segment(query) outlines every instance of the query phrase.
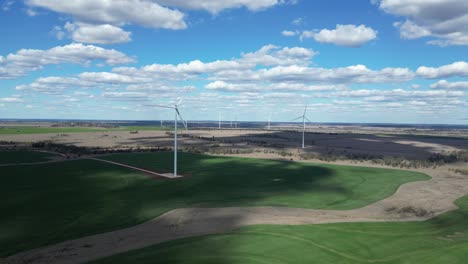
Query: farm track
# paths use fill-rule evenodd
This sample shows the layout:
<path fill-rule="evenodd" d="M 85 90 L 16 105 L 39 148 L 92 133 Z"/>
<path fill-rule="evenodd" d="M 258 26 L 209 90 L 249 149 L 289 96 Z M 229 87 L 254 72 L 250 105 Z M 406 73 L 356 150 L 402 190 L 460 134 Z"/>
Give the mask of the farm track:
<path fill-rule="evenodd" d="M 421 221 L 427 220 L 440 214 L 457 209 L 453 202 L 468 193 L 468 177 L 451 172 L 446 168 L 415 170 L 432 176 L 430 180 L 403 184 L 393 195 L 375 203 L 358 209 L 350 210 L 320 210 L 280 207 L 239 207 L 217 208 L 181 208 L 170 211 L 143 224 L 115 231 L 89 236 L 19 253 L 1 260 L 0 263 L 82 263 L 128 251 L 176 239 L 201 235 L 228 232 L 244 226 L 262 224 L 295 225 L 348 222 Z"/>

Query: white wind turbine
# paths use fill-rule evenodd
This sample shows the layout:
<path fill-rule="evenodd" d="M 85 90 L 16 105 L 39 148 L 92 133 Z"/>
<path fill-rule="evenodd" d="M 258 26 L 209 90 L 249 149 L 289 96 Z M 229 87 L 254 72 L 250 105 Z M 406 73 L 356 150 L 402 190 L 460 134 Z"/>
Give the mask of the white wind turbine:
<path fill-rule="evenodd" d="M 221 129 L 221 112 L 219 112 L 218 126 L 218 129 Z"/>
<path fill-rule="evenodd" d="M 271 113 L 269 114 L 268 123 L 268 128 L 266 129 L 270 130 L 271 128 L 270 124 L 271 122 Z"/>
<path fill-rule="evenodd" d="M 179 111 L 179 106 L 184 98 L 185 96 L 184 94 L 184 96 L 180 98 L 174 106 L 156 105 L 145 105 L 147 106 L 151 106 L 155 107 L 173 109 L 175 114 L 174 125 L 174 172 L 173 177 L 179 177 L 177 174 L 177 125 L 179 117 L 183 124 L 186 130 L 187 130 L 187 124 L 182 117 Z"/>
<path fill-rule="evenodd" d="M 303 123 L 302 140 L 302 148 L 305 148 L 304 140 L 306 125 L 305 120 L 310 121 L 308 122 L 312 122 L 306 117 L 307 106 L 306 104 L 305 109 L 303 115 L 297 118 L 292 120 L 293 121 L 297 120 L 302 119 Z"/>

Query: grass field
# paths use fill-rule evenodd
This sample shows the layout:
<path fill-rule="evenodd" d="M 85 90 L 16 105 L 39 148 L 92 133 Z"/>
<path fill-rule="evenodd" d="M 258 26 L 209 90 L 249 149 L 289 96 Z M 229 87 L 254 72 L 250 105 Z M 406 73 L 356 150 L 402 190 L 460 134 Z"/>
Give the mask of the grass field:
<path fill-rule="evenodd" d="M 0 149 L 0 164 L 7 164 L 24 163 L 37 162 L 46 161 L 50 159 L 48 158 L 55 156 L 54 154 L 42 152 L 32 151 L 1 151 Z"/>
<path fill-rule="evenodd" d="M 412 172 L 381 169 L 309 164 L 266 160 L 208 156 L 180 153 L 180 169 L 182 173 L 191 172 L 194 177 L 175 180 L 155 180 L 126 168 L 91 160 L 79 160 L 40 165 L 0 167 L 0 257 L 9 255 L 16 252 L 62 241 L 135 225 L 175 208 L 199 206 L 245 206 L 270 205 L 312 208 L 344 209 L 357 208 L 381 199 L 392 194 L 400 184 L 410 181 L 429 179 L 426 175 Z M 169 170 L 172 166 L 172 153 L 147 153 L 143 154 L 123 154 L 108 156 L 108 159 L 160 170 Z"/>
<path fill-rule="evenodd" d="M 62 133 L 85 132 L 97 132 L 120 131 L 148 130 L 167 130 L 172 128 L 167 127 L 153 126 L 123 126 L 115 128 L 104 128 L 82 127 L 37 127 L 20 126 L 16 127 L 0 127 L 0 135 L 5 134 L 3 135 L 10 134 L 33 134 L 56 133 Z"/>
<path fill-rule="evenodd" d="M 401 264 L 465 264 L 468 257 L 468 196 L 458 200 L 459 210 L 447 213 L 428 221 L 423 222 L 389 223 L 350 223 L 292 226 L 261 225 L 242 228 L 237 231 L 220 235 L 212 235 L 196 238 L 181 239 L 117 255 L 94 262 L 94 264 L 153 263 L 173 263 L 208 264 L 212 263 L 247 264 L 251 263 L 292 264 L 313 263 L 328 264 L 345 263 L 349 264 L 366 263 Z"/>

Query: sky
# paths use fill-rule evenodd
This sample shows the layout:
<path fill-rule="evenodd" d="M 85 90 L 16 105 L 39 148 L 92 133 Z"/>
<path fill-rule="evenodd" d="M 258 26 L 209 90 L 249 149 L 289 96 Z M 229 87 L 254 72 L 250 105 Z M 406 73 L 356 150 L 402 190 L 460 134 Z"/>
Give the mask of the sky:
<path fill-rule="evenodd" d="M 71 1 L 50 0 L 0 0 L 0 118 L 136 120 L 173 119 L 173 112 L 169 109 L 156 108 L 154 104 L 173 105 L 182 97 L 181 114 L 187 120 L 224 120 L 266 121 L 271 115 L 271 121 L 289 121 L 301 115 L 307 104 L 307 117 L 314 122 L 452 124 L 468 124 L 468 2 L 463 0 L 318 0 L 314 1 L 298 0 L 78 0 Z"/>

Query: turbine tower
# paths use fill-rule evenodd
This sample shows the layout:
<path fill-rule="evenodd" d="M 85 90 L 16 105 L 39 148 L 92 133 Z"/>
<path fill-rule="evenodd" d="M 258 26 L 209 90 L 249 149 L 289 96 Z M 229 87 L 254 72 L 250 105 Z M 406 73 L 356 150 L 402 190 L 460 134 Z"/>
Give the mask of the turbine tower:
<path fill-rule="evenodd" d="M 184 98 L 185 96 L 179 99 L 177 103 L 173 106 L 157 105 L 145 105 L 147 106 L 151 106 L 155 107 L 173 109 L 174 111 L 175 116 L 174 123 L 174 172 L 173 177 L 178 177 L 177 172 L 177 130 L 178 132 L 177 127 L 179 117 L 183 124 L 186 130 L 187 130 L 187 124 L 182 117 L 179 110 L 179 106 Z"/>
<path fill-rule="evenodd" d="M 221 112 L 219 112 L 219 119 L 218 124 L 218 128 L 221 129 Z"/>
<path fill-rule="evenodd" d="M 292 120 L 293 121 L 297 120 L 302 119 L 303 123 L 302 140 L 302 148 L 305 148 L 305 144 L 304 140 L 305 134 L 306 123 L 305 122 L 306 120 L 310 122 L 311 122 L 306 116 L 307 106 L 306 104 L 305 109 L 303 115 L 297 118 Z"/>
<path fill-rule="evenodd" d="M 271 122 L 271 113 L 269 114 L 268 123 L 268 130 L 272 129 L 271 128 L 270 124 Z"/>

